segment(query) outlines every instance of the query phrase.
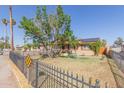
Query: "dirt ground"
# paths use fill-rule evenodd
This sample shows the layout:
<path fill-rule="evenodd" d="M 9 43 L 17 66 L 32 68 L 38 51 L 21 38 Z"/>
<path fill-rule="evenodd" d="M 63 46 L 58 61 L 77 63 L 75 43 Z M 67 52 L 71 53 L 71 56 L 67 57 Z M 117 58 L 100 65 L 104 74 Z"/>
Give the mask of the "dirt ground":
<path fill-rule="evenodd" d="M 116 82 L 117 87 L 122 88 L 124 88 L 124 74 L 115 63 L 115 61 L 111 59 L 108 59 L 110 67 Z"/>
<path fill-rule="evenodd" d="M 83 75 L 85 80 L 88 81 L 88 80 L 91 76 L 92 78 L 93 83 L 96 79 L 98 79 L 100 80 L 100 85 L 101 87 L 105 87 L 105 83 L 107 82 L 108 83 L 108 87 L 112 87 L 110 88 L 116 87 L 116 85 L 114 77 L 110 69 L 110 67 L 108 63 L 106 58 L 102 59 L 100 58 L 102 57 L 88 56 L 82 56 L 84 57 L 76 58 L 67 58 L 63 57 L 53 58 L 46 58 L 42 60 L 42 62 L 46 62 L 45 63 L 53 65 L 63 69 L 67 70 L 76 74 L 77 73 L 81 76 Z"/>

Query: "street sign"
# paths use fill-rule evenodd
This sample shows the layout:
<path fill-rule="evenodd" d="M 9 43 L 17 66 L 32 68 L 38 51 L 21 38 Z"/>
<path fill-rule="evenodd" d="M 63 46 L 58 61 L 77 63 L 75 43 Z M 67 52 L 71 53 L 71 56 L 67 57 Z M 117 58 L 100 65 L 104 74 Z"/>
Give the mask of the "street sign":
<path fill-rule="evenodd" d="M 30 55 L 27 55 L 25 58 L 25 63 L 27 67 L 31 67 L 30 66 L 32 62 Z"/>

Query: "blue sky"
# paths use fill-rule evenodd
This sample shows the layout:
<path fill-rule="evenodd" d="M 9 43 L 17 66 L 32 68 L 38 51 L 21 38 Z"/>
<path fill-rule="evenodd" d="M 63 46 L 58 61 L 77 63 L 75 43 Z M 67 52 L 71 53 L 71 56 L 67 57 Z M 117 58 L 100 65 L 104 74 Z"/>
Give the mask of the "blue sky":
<path fill-rule="evenodd" d="M 71 16 L 71 26 L 74 33 L 76 37 L 80 39 L 81 38 L 92 38 L 99 37 L 102 39 L 108 40 L 106 41 L 110 44 L 111 44 L 115 41 L 117 37 L 122 37 L 124 40 L 124 6 L 89 6 L 83 5 L 81 6 L 62 6 L 64 10 L 65 13 Z M 24 41 L 23 40 L 24 36 L 24 32 L 23 30 L 18 28 L 19 23 L 22 17 L 23 16 L 27 16 L 25 17 L 31 18 L 35 16 L 36 8 L 36 6 L 13 6 L 13 17 L 16 21 L 17 23 L 14 27 L 14 39 L 15 45 L 22 45 Z M 9 19 L 9 11 L 8 6 L 0 6 L 0 21 L 1 21 L 2 18 L 6 18 Z M 47 12 L 50 13 L 56 13 L 55 8 L 56 10 L 56 6 L 47 6 Z M 3 31 L 5 27 L 4 26 L 1 22 L 0 23 L 0 37 L 4 35 Z M 8 26 L 8 34 L 9 32 L 9 24 Z"/>

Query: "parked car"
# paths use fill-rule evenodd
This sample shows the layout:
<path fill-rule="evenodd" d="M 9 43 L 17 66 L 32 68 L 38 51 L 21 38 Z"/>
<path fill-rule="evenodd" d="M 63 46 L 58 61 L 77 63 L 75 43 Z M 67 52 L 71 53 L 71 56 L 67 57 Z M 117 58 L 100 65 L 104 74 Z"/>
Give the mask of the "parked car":
<path fill-rule="evenodd" d="M 3 49 L 0 49 L 0 55 L 3 55 Z"/>

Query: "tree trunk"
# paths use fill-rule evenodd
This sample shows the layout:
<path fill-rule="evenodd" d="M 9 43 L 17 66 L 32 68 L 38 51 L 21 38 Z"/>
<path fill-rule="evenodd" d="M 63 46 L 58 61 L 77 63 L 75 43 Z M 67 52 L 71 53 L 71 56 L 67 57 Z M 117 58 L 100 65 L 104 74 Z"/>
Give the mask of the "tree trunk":
<path fill-rule="evenodd" d="M 12 45 L 10 45 L 13 52 L 14 48 L 13 35 L 13 26 L 12 22 L 13 24 L 12 19 L 12 6 L 9 6 L 10 19 L 10 35 L 11 33 L 10 37 L 11 36 L 10 38 L 11 42 L 10 40 L 11 44 Z"/>
<path fill-rule="evenodd" d="M 5 35 L 6 33 L 5 40 L 5 48 L 7 48 L 7 26 L 6 24 Z"/>

